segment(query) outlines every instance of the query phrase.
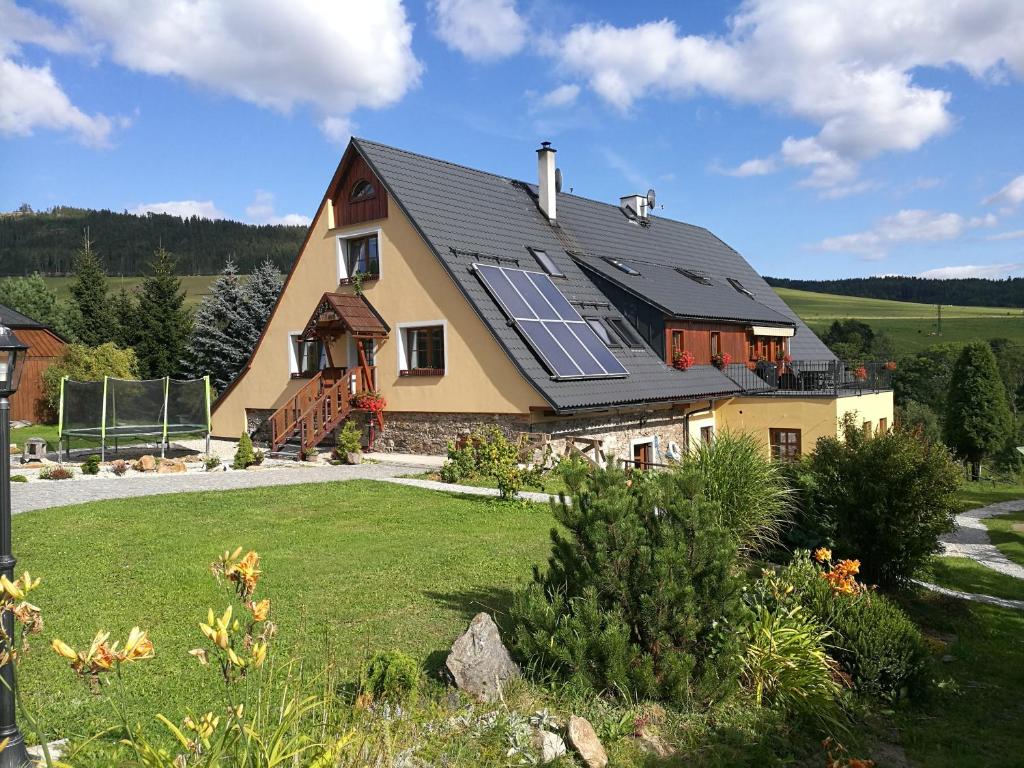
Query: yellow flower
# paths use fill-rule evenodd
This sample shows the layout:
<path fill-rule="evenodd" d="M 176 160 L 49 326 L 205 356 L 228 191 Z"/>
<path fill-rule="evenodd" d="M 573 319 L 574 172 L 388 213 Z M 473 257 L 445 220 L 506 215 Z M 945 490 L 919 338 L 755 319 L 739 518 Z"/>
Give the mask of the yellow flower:
<path fill-rule="evenodd" d="M 25 594 L 18 580 L 13 582 L 5 575 L 0 575 L 0 588 L 6 595 L 15 600 L 20 600 L 24 598 Z"/>
<path fill-rule="evenodd" d="M 253 620 L 257 622 L 264 621 L 268 617 L 270 608 L 270 599 L 264 599 L 257 602 L 249 602 L 249 608 L 252 613 Z"/>
<path fill-rule="evenodd" d="M 832 553 L 830 549 L 825 547 L 820 547 L 814 551 L 813 556 L 817 562 L 822 563 L 830 561 L 832 557 Z"/>
<path fill-rule="evenodd" d="M 56 638 L 51 641 L 51 646 L 56 653 L 64 658 L 72 661 L 77 660 L 78 654 L 68 645 L 62 641 Z"/>
<path fill-rule="evenodd" d="M 254 551 L 249 551 L 241 560 L 227 567 L 225 573 L 228 579 L 236 583 L 244 597 L 250 596 L 255 589 L 261 572 L 259 568 L 259 555 Z"/>
<path fill-rule="evenodd" d="M 265 644 L 259 643 L 255 643 L 252 649 L 252 666 L 257 669 L 262 666 L 266 658 L 267 648 Z"/>
<path fill-rule="evenodd" d="M 244 660 L 239 657 L 236 653 L 233 648 L 228 647 L 226 650 L 229 662 L 234 666 L 240 668 L 244 668 L 246 664 Z"/>
<path fill-rule="evenodd" d="M 155 654 L 155 650 L 152 642 L 148 637 L 147 632 L 138 627 L 133 627 L 124 648 L 119 655 L 119 660 L 126 662 L 132 662 L 152 658 Z"/>

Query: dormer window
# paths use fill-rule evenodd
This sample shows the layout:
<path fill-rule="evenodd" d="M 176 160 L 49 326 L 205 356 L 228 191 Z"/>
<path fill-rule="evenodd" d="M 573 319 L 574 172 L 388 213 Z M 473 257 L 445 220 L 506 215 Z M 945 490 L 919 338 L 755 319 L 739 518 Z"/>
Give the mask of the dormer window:
<path fill-rule="evenodd" d="M 349 198 L 349 202 L 354 203 L 359 202 L 373 198 L 376 194 L 376 189 L 372 183 L 364 179 L 360 179 L 353 184 Z"/>
<path fill-rule="evenodd" d="M 712 285 L 711 279 L 705 274 L 689 269 L 676 267 L 675 270 L 680 274 L 701 285 Z"/>

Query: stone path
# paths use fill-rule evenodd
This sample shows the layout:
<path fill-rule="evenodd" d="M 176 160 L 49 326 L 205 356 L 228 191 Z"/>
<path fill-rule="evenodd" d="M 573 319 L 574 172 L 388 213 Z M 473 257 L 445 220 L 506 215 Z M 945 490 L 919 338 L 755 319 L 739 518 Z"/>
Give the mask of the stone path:
<path fill-rule="evenodd" d="M 942 538 L 943 555 L 969 558 L 995 571 L 1015 578 L 1024 579 L 1024 567 L 1010 560 L 991 543 L 988 532 L 983 520 L 997 515 L 1024 510 L 1024 499 L 1020 499 L 993 504 L 985 507 L 969 510 L 956 516 L 956 530 Z"/>
<path fill-rule="evenodd" d="M 45 508 L 114 499 L 131 498 L 160 494 L 226 490 L 360 479 L 380 480 L 416 471 L 414 465 L 385 463 L 381 462 L 349 466 L 316 466 L 300 465 L 235 472 L 222 472 L 152 475 L 138 475 L 120 478 L 83 479 L 12 484 L 12 513 L 18 513 Z"/>
<path fill-rule="evenodd" d="M 948 596 L 1001 607 L 1020 610 L 1024 610 L 1024 600 L 1018 600 L 1002 598 L 981 594 L 964 592 L 951 589 L 927 582 L 923 581 L 915 580 L 915 583 L 929 590 Z"/>

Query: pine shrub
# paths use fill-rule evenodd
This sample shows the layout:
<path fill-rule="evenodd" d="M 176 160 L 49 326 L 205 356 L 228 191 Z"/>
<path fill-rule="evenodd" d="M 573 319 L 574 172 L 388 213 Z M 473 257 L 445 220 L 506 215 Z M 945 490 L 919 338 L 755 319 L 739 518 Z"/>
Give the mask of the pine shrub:
<path fill-rule="evenodd" d="M 362 453 L 362 431 L 358 424 L 352 419 L 348 419 L 337 433 L 336 442 L 335 457 L 341 461 L 347 462 L 349 455 Z"/>
<path fill-rule="evenodd" d="M 721 524 L 719 507 L 702 497 L 698 478 L 691 472 L 635 473 L 631 479 L 622 471 L 613 466 L 591 473 L 585 489 L 552 508 L 566 533 L 552 530 L 552 551 L 546 573 L 534 570 L 534 583 L 516 597 L 513 608 L 513 649 L 534 671 L 586 689 L 674 703 L 715 700 L 735 687 L 738 674 L 739 642 L 737 630 L 743 611 L 735 535 Z"/>
<path fill-rule="evenodd" d="M 237 470 L 245 469 L 251 466 L 255 463 L 255 458 L 252 440 L 247 432 L 243 432 L 240 437 L 237 450 L 233 460 L 232 467 Z"/>
<path fill-rule="evenodd" d="M 86 475 L 95 475 L 99 474 L 101 457 L 95 454 L 87 457 L 83 463 L 81 469 L 82 473 Z"/>
<path fill-rule="evenodd" d="M 374 699 L 391 701 L 396 703 L 406 701 L 419 687 L 421 672 L 416 660 L 406 654 L 396 650 L 378 652 L 374 654 L 362 676 L 360 687 L 363 693 L 372 695 Z"/>

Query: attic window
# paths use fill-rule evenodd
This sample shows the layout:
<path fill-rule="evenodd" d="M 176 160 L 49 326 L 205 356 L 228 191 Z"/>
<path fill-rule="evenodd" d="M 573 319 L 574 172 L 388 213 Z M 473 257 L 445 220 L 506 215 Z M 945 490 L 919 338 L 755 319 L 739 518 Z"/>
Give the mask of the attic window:
<path fill-rule="evenodd" d="M 556 277 L 565 277 L 564 273 L 561 271 L 550 257 L 545 250 L 533 248 L 528 246 L 527 249 L 533 256 L 542 269 L 549 275 Z"/>
<path fill-rule="evenodd" d="M 374 185 L 365 179 L 360 179 L 353 186 L 350 194 L 349 201 L 354 203 L 370 199 L 375 197 L 376 191 Z"/>
<path fill-rule="evenodd" d="M 753 299 L 753 294 L 749 290 L 744 287 L 740 281 L 734 278 L 727 278 L 727 280 L 732 287 L 739 292 Z"/>
<path fill-rule="evenodd" d="M 681 268 L 676 268 L 676 271 L 680 274 L 701 285 L 712 285 L 712 281 L 708 276 L 689 269 Z"/>
<path fill-rule="evenodd" d="M 626 345 L 632 348 L 641 348 L 643 343 L 628 322 L 621 318 L 617 317 L 607 317 L 606 322 L 622 340 Z"/>
<path fill-rule="evenodd" d="M 640 272 L 620 260 L 610 257 L 602 257 L 604 261 L 605 261 L 627 275 L 634 276 L 639 276 Z"/>
<path fill-rule="evenodd" d="M 617 336 L 610 333 L 608 328 L 600 318 L 592 317 L 584 317 L 587 324 L 591 327 L 602 342 L 607 346 L 611 348 L 620 348 L 622 345 Z"/>

